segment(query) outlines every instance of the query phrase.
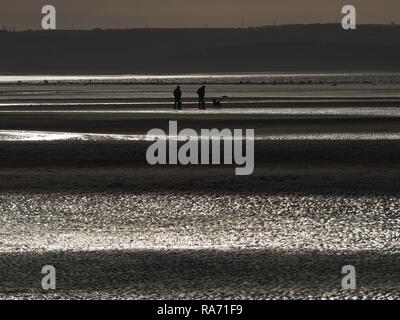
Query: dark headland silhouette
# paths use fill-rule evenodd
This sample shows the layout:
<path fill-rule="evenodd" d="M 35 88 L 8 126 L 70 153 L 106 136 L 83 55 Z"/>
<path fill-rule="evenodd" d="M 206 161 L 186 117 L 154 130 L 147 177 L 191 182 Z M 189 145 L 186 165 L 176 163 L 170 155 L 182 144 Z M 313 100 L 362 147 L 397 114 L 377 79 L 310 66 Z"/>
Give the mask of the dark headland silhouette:
<path fill-rule="evenodd" d="M 229 72 L 310 71 L 400 71 L 400 26 L 360 25 L 356 31 L 344 31 L 339 24 L 294 25 L 240 29 L 140 29 L 118 30 L 68 31 L 38 31 L 12 32 L 0 31 L 0 74 L 139 74 Z"/>

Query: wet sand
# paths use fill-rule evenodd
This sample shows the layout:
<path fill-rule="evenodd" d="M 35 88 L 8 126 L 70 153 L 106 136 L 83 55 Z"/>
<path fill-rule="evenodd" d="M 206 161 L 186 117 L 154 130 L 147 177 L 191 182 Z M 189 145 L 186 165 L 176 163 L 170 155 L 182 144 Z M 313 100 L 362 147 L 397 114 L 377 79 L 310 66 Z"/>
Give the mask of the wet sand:
<path fill-rule="evenodd" d="M 15 110 L 0 114 L 0 298 L 72 299 L 76 298 L 167 299 L 214 298 L 237 299 L 270 299 L 345 298 L 398 299 L 400 290 L 399 276 L 400 122 L 396 109 L 391 107 L 382 115 L 373 110 L 366 116 L 356 111 L 313 114 L 235 112 L 198 114 L 189 112 L 177 116 L 161 111 L 141 114 L 137 112 L 109 114 L 103 113 L 25 113 Z M 141 140 L 119 140 L 109 134 L 143 135 L 151 128 L 166 128 L 169 120 L 178 120 L 179 128 L 254 128 L 256 132 L 254 176 L 236 177 L 232 166 L 179 167 L 175 166 L 151 168 L 145 162 L 145 151 L 149 143 Z M 41 267 L 46 264 L 57 266 L 57 291 L 45 294 L 40 287 Z M 77 134 L 71 139 L 17 141 L 16 137 L 29 134 L 20 130 Z M 344 292 L 341 287 L 341 268 L 348 263 L 357 268 L 358 290 Z M 81 133 L 101 134 L 100 138 L 84 140 Z"/>

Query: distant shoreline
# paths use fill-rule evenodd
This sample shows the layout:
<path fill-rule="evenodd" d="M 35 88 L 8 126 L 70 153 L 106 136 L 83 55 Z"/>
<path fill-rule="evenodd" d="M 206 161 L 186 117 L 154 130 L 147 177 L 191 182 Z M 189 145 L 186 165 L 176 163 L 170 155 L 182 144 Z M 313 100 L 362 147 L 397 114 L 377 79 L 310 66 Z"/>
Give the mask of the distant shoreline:
<path fill-rule="evenodd" d="M 39 29 L 17 29 L 5 27 L 0 30 L 0 33 L 23 33 L 46 32 L 101 32 L 99 31 L 108 32 L 144 31 L 170 31 L 193 30 L 191 31 L 202 30 L 242 30 L 255 30 L 278 29 L 305 28 L 333 26 L 334 27 L 341 26 L 340 22 L 334 23 L 307 23 L 303 24 L 299 23 L 287 24 L 263 25 L 256 26 L 236 27 L 235 26 L 229 27 L 149 27 L 138 27 L 116 28 L 96 28 L 72 29 L 60 28 L 51 31 Z M 358 23 L 357 28 L 366 28 L 370 27 L 377 28 L 398 28 L 400 24 L 392 23 Z"/>
<path fill-rule="evenodd" d="M 0 75 L 0 85 L 8 85 L 17 84 L 21 85 L 40 84 L 50 85 L 67 84 L 98 85 L 114 84 L 119 85 L 150 85 L 183 84 L 189 85 L 206 84 L 212 84 L 235 85 L 243 84 L 282 85 L 320 85 L 343 84 L 400 84 L 400 72 L 308 72 L 288 73 L 290 72 L 252 73 L 247 72 L 245 73 L 225 73 L 195 74 L 168 74 L 128 75 L 124 74 L 118 75 L 86 75 L 82 74 L 72 75 L 56 75 L 46 74 L 42 75 L 28 74 L 8 74 Z"/>

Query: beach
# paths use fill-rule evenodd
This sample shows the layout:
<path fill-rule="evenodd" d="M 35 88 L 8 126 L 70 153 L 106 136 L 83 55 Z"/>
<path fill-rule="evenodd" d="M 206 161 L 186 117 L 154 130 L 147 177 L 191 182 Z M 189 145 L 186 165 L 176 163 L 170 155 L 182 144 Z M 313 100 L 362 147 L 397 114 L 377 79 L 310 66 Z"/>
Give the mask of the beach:
<path fill-rule="evenodd" d="M 0 298 L 63 299 L 399 299 L 400 285 L 399 253 L 400 149 L 400 86 L 396 75 L 379 81 L 348 83 L 328 80 L 320 85 L 320 78 L 307 78 L 310 83 L 223 83 L 218 79 L 208 85 L 208 98 L 226 96 L 222 110 L 209 109 L 205 111 L 196 110 L 195 90 L 198 85 L 193 78 L 184 85 L 184 111 L 172 111 L 171 93 L 177 83 L 152 84 L 116 82 L 98 84 L 17 82 L 0 84 Z M 236 177 L 233 165 L 150 166 L 146 161 L 146 150 L 151 143 L 144 138 L 153 127 L 167 130 L 168 122 L 177 120 L 179 129 L 255 129 L 255 171 L 251 176 Z M 47 293 L 41 289 L 41 266 L 51 264 L 57 268 L 57 291 Z M 357 290 L 342 290 L 342 268 L 351 264 L 357 269 Z"/>

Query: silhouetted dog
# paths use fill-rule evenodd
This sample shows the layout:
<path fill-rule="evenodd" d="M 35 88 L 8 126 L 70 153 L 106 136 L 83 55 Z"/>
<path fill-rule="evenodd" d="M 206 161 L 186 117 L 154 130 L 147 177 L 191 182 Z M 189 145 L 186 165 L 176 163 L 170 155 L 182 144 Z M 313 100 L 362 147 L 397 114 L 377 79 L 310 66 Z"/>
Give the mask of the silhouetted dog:
<path fill-rule="evenodd" d="M 213 101 L 213 108 L 216 109 L 221 109 L 222 107 L 222 100 L 218 100 L 214 98 Z"/>

